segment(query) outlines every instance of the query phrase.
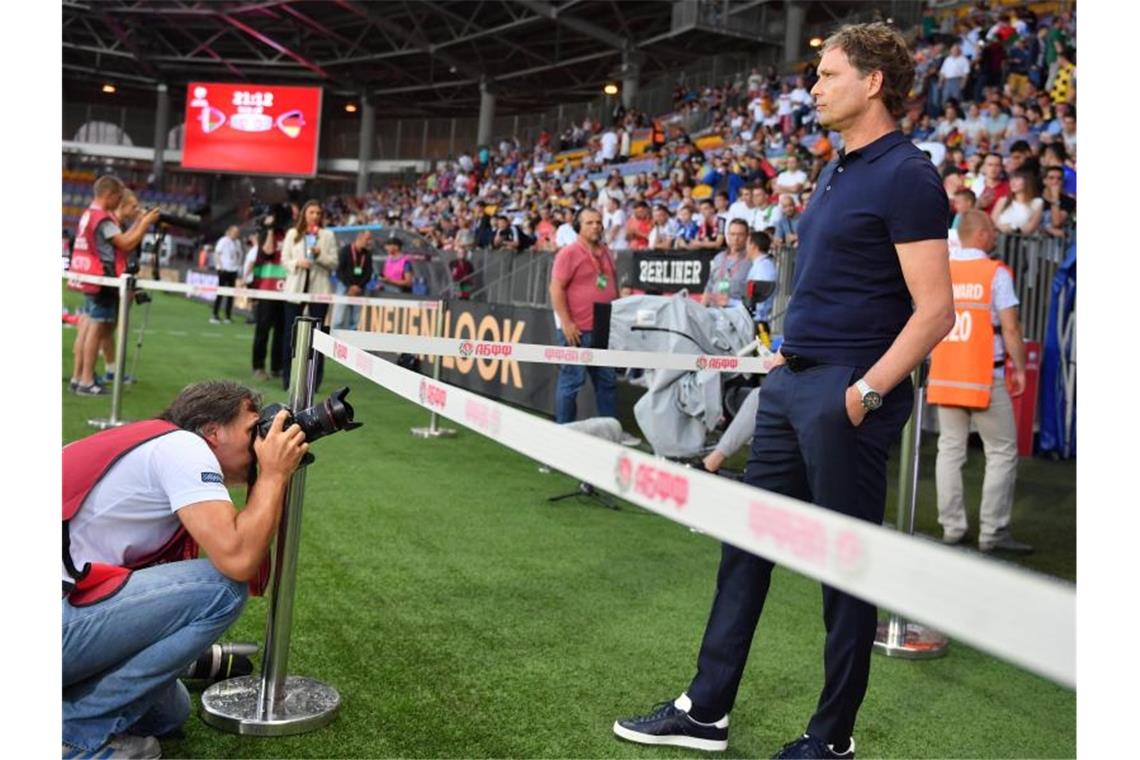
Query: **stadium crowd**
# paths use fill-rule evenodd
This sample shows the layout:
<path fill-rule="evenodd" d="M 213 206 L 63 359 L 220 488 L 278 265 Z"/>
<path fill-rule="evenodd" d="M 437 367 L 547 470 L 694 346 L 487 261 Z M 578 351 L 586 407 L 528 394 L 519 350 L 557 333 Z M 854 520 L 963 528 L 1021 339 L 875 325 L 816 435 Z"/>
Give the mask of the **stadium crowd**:
<path fill-rule="evenodd" d="M 813 193 L 818 174 L 841 146 L 839 135 L 820 130 L 813 117 L 814 64 L 807 63 L 799 75 L 780 76 L 772 66 L 763 75 L 757 68 L 717 87 L 676 86 L 672 113 L 654 116 L 616 106 L 607 123 L 588 117 L 556 137 L 544 131 L 530 147 L 511 137 L 439 165 L 413 183 L 375 189 L 362 197 L 334 196 L 324 202 L 328 224 L 386 223 L 418 232 L 440 251 L 475 248 L 555 251 L 574 237 L 570 221 L 577 210 L 588 206 L 603 211 L 605 239 L 611 249 L 724 249 L 726 224 L 737 217 L 772 236 L 775 248 L 796 243 L 797 217 Z M 1071 11 L 1038 18 L 1029 7 L 977 10 L 964 17 L 925 18 L 914 44 L 916 79 L 900 129 L 932 157 L 958 212 L 973 205 L 990 214 L 1002 232 L 1067 237 L 1075 226 L 1076 166 L 1075 16 Z"/>

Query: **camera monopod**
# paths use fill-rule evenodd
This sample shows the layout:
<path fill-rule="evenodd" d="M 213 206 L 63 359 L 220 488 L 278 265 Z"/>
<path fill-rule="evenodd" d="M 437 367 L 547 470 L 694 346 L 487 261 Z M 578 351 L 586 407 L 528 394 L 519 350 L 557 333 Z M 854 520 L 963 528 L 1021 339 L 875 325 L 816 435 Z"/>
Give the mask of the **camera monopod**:
<path fill-rule="evenodd" d="M 143 318 L 138 332 L 134 354 L 132 358 L 129 375 L 137 379 L 137 367 L 143 344 L 144 335 L 148 325 L 152 299 L 147 294 L 145 298 L 141 298 L 137 301 L 144 306 Z M 163 243 L 165 242 L 166 232 L 165 226 L 161 222 L 156 230 L 154 239 L 151 278 L 156 281 L 160 279 L 159 262 Z M 146 295 L 139 291 L 138 295 Z"/>

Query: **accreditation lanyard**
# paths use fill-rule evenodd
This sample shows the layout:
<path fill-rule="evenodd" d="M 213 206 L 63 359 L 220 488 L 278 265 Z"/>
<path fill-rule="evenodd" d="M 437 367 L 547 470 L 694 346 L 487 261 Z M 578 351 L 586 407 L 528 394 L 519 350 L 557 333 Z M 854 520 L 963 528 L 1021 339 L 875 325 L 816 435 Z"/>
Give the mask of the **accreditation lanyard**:
<path fill-rule="evenodd" d="M 587 249 L 592 267 L 596 275 L 595 284 L 599 291 L 605 291 L 608 284 L 608 279 L 604 265 L 609 259 L 603 248 L 601 255 L 595 255 L 591 250 Z"/>
<path fill-rule="evenodd" d="M 745 259 L 741 258 L 737 260 L 736 264 L 729 269 L 726 269 L 726 263 L 730 257 L 726 255 L 725 260 L 722 261 L 717 271 L 717 291 L 724 293 L 728 293 L 731 287 L 731 283 L 735 278 L 740 266 L 744 264 Z"/>
<path fill-rule="evenodd" d="M 360 277 L 363 273 L 363 264 L 365 260 L 365 251 L 359 251 L 354 247 L 353 247 L 350 249 L 353 263 L 353 275 Z"/>

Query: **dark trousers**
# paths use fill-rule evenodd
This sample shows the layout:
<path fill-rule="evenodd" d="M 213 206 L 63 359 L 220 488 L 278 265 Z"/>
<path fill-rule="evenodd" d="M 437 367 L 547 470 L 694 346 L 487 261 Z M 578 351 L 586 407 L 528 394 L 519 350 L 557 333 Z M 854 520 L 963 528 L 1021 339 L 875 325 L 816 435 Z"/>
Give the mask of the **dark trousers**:
<path fill-rule="evenodd" d="M 233 300 L 233 296 L 219 296 L 215 298 L 213 305 L 213 317 L 219 318 L 219 307 L 224 305 L 226 319 L 230 319 L 232 314 Z M 236 283 L 237 272 L 230 272 L 221 270 L 217 270 L 219 287 L 233 287 Z"/>
<path fill-rule="evenodd" d="M 256 303 L 255 309 L 256 321 L 252 353 L 252 366 L 255 370 L 259 369 L 264 370 L 266 366 L 266 357 L 268 352 L 270 368 L 273 373 L 279 373 L 282 367 L 285 336 L 284 302 L 272 300 L 261 300 Z"/>
<path fill-rule="evenodd" d="M 851 426 L 845 407 L 845 389 L 863 375 L 864 368 L 822 365 L 795 372 L 784 366 L 771 373 L 762 384 L 751 453 L 744 478 L 748 484 L 807 501 L 870 522 L 881 524 L 885 509 L 887 451 L 910 415 L 913 393 L 909 378 L 885 397 L 883 407 L 868 414 L 858 428 Z M 698 671 L 687 693 L 692 700 L 694 719 L 712 721 L 731 711 L 767 593 L 774 564 L 725 543 L 718 572 L 716 593 L 698 659 Z M 852 735 L 857 712 L 866 691 L 878 616 L 874 605 L 823 584 L 823 615 L 826 632 L 824 687 L 807 732 L 841 748 Z"/>
<path fill-rule="evenodd" d="M 282 355 L 282 372 L 283 388 L 289 390 L 294 337 L 294 321 L 307 307 L 307 316 L 318 320 L 317 329 L 325 331 L 324 322 L 329 309 L 329 303 L 317 303 L 299 304 L 284 302 L 285 339 Z M 316 351 L 316 366 L 315 377 L 312 389 L 315 396 L 318 392 L 323 379 L 324 361 L 324 355 Z"/>

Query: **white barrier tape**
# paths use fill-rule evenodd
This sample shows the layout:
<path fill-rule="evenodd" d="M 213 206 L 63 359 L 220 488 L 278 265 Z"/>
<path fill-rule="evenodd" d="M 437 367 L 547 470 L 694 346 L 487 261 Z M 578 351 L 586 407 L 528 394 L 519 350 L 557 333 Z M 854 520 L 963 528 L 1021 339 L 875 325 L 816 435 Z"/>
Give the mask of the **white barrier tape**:
<path fill-rule="evenodd" d="M 696 354 L 681 354 L 552 346 L 536 344 L 477 341 L 461 338 L 440 338 L 383 333 L 336 330 L 332 334 L 366 350 L 483 359 L 506 359 L 523 362 L 694 371 L 767 373 L 775 359 L 772 355 L 762 358 Z"/>
<path fill-rule="evenodd" d="M 388 390 L 566 474 L 617 495 L 637 505 L 922 623 L 1017 665 L 1075 688 L 1075 588 L 1069 584 L 1010 565 L 916 538 L 781 495 L 708 474 L 560 426 L 476 394 L 406 370 L 341 339 L 315 331 L 313 348 Z"/>
<path fill-rule="evenodd" d="M 243 297 L 258 300 L 276 300 L 297 303 L 322 303 L 416 309 L 437 309 L 439 301 L 348 296 L 332 294 L 312 294 L 290 293 L 240 287 L 214 286 L 154 280 L 135 279 L 135 287 L 139 289 L 180 293 L 192 296 L 226 296 Z M 118 288 L 122 279 L 64 272 L 64 278 L 71 282 L 91 283 Z"/>

